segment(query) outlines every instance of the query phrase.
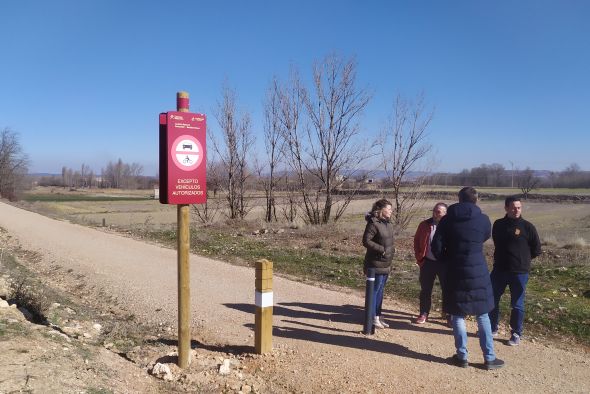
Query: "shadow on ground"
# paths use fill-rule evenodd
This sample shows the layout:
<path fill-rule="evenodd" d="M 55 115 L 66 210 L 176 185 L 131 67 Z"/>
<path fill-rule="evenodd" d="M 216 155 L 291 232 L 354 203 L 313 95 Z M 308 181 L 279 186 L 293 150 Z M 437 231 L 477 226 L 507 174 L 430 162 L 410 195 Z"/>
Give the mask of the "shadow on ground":
<path fill-rule="evenodd" d="M 203 349 L 214 352 L 229 353 L 236 355 L 254 353 L 256 349 L 252 346 L 241 345 L 217 344 L 206 344 L 202 342 L 196 340 L 192 340 L 190 345 L 191 349 Z M 145 341 L 148 343 L 153 344 L 158 344 L 176 347 L 178 347 L 178 340 L 175 338 L 157 338 L 159 339 Z M 176 358 L 176 356 L 164 356 L 167 357 L 171 357 Z"/>
<path fill-rule="evenodd" d="M 360 349 L 389 354 L 431 362 L 449 364 L 449 359 L 414 351 L 405 346 L 379 339 L 374 336 L 366 336 L 362 334 L 364 318 L 364 308 L 354 305 L 331 305 L 315 303 L 303 303 L 291 302 L 273 305 L 273 316 L 282 317 L 281 324 L 276 324 L 273 328 L 273 336 L 289 338 L 351 348 Z M 412 323 L 413 315 L 406 312 L 394 310 L 383 310 L 383 317 L 390 325 L 390 329 L 396 330 L 419 331 L 448 336 L 452 334 L 451 330 L 445 326 L 444 321 L 439 324 L 445 328 L 432 327 L 432 324 L 418 326 Z M 255 311 L 255 306 L 251 304 L 231 303 L 224 306 L 254 315 Z M 358 324 L 358 330 L 347 330 L 334 327 L 330 323 L 347 323 Z M 318 324 L 308 323 L 301 320 L 317 320 Z M 247 328 L 254 329 L 254 324 L 246 324 Z"/>

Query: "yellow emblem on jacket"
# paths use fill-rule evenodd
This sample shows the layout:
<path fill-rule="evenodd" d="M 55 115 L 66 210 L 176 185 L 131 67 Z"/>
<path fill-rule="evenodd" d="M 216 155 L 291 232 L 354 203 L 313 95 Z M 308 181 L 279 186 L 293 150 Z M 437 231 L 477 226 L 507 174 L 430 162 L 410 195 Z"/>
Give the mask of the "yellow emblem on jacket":
<path fill-rule="evenodd" d="M 516 228 L 515 230 L 515 234 L 516 236 L 520 235 L 521 232 L 519 228 Z"/>

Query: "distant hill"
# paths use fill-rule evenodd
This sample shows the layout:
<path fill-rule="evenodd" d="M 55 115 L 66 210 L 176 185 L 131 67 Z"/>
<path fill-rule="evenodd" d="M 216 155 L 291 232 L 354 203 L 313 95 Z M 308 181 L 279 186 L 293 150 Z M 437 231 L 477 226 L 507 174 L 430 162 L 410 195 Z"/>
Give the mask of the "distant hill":
<path fill-rule="evenodd" d="M 388 178 L 387 172 L 380 170 L 343 170 L 341 174 L 347 177 L 352 175 L 355 177 L 360 177 L 369 173 L 371 178 L 380 179 Z M 423 171 L 410 171 L 406 176 L 405 180 L 412 180 L 427 175 L 442 174 L 457 174 L 460 172 L 434 172 L 430 173 Z M 540 178 L 548 178 L 552 172 L 548 170 L 534 170 L 534 175 Z M 27 176 L 36 178 L 41 177 L 56 176 L 61 177 L 61 174 L 47 173 L 29 173 Z M 506 174 L 510 174 L 512 170 L 505 170 Z"/>
<path fill-rule="evenodd" d="M 61 174 L 43 173 L 30 173 L 26 175 L 30 177 L 38 177 L 55 176 L 61 176 Z"/>

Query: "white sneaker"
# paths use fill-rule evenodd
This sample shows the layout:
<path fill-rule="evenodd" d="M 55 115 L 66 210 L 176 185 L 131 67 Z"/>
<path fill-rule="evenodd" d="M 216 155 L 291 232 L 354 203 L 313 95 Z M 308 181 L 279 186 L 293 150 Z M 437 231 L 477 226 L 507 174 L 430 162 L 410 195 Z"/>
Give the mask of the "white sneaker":
<path fill-rule="evenodd" d="M 378 317 L 380 323 L 385 327 L 383 328 L 388 328 L 390 327 L 389 324 L 388 324 L 383 320 L 381 316 Z"/>
<path fill-rule="evenodd" d="M 385 327 L 381 322 L 378 317 L 375 317 L 373 323 L 373 324 L 375 328 L 384 329 Z"/>

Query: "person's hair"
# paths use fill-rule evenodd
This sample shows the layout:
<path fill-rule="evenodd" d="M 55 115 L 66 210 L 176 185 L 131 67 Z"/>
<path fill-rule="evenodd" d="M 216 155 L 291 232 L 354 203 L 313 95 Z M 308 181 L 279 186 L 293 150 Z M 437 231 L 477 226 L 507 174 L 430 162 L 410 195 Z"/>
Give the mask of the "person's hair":
<path fill-rule="evenodd" d="M 475 188 L 471 187 L 465 187 L 460 190 L 458 194 L 459 202 L 465 202 L 476 203 L 478 199 L 478 194 Z"/>
<path fill-rule="evenodd" d="M 446 209 L 448 208 L 447 204 L 443 202 L 438 202 L 438 204 L 437 202 L 433 208 L 433 211 L 437 209 L 439 207 L 444 207 Z"/>
<path fill-rule="evenodd" d="M 375 202 L 372 207 L 371 212 L 374 217 L 380 217 L 380 211 L 388 205 L 392 205 L 390 201 L 386 199 L 380 199 Z"/>
<path fill-rule="evenodd" d="M 510 206 L 511 203 L 516 202 L 520 202 L 521 200 L 519 197 L 515 196 L 510 196 L 505 199 L 505 206 L 506 208 Z"/>

